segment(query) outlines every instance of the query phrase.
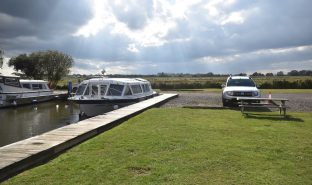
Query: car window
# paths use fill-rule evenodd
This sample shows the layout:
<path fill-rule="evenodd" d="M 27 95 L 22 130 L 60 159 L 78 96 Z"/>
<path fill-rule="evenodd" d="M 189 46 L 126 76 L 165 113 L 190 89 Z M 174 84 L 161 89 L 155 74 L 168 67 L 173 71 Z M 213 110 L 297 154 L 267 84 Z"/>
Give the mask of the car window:
<path fill-rule="evenodd" d="M 255 83 L 250 79 L 229 79 L 227 85 L 228 86 L 240 86 L 251 87 L 255 87 Z"/>

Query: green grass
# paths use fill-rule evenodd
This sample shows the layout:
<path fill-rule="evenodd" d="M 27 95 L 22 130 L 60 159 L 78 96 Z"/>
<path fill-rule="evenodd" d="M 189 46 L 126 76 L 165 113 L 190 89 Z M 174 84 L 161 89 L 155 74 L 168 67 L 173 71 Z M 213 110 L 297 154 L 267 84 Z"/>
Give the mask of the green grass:
<path fill-rule="evenodd" d="M 244 118 L 239 111 L 227 110 L 214 110 L 173 108 L 171 109 L 151 109 L 125 122 L 121 125 L 81 144 L 56 158 L 48 163 L 27 171 L 8 180 L 5 184 L 141 184 L 257 184 L 312 184 L 312 113 L 290 113 L 291 117 L 286 119 L 279 117 L 277 112 L 251 116 Z"/>

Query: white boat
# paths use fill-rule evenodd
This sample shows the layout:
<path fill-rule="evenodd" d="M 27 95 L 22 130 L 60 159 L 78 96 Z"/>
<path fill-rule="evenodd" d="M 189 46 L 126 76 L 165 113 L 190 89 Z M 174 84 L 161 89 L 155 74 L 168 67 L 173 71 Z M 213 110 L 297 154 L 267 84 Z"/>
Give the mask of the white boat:
<path fill-rule="evenodd" d="M 52 100 L 54 97 L 53 92 L 48 86 L 48 82 L 41 80 L 21 80 L 20 77 L 16 76 L 0 76 L 0 108 L 20 105 L 29 104 L 46 101 Z"/>
<path fill-rule="evenodd" d="M 152 90 L 150 82 L 146 80 L 139 78 L 131 79 L 133 78 L 92 78 L 94 79 L 85 80 L 79 84 L 76 94 L 72 97 L 69 98 L 69 100 L 79 104 L 80 110 L 80 115 L 89 117 L 101 114 L 107 112 L 147 99 L 156 95 L 157 93 Z"/>

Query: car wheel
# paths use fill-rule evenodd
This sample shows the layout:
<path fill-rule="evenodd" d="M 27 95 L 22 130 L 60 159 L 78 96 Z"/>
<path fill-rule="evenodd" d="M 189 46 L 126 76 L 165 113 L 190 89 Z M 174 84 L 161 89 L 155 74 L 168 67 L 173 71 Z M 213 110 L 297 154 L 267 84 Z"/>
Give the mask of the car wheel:
<path fill-rule="evenodd" d="M 223 107 L 228 106 L 228 104 L 225 100 L 225 99 L 222 98 L 222 101 Z"/>

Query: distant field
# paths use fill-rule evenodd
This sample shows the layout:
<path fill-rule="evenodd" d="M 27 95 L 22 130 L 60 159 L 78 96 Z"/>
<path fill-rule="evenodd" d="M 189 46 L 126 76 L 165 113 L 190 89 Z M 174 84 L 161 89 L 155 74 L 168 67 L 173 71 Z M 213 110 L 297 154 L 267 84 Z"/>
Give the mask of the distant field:
<path fill-rule="evenodd" d="M 212 88 L 221 89 L 221 84 L 225 83 L 227 77 L 146 77 L 145 79 L 149 80 L 155 89 L 199 89 Z M 271 77 L 253 77 L 256 83 L 263 89 L 312 89 L 312 76 L 275 76 Z M 68 83 L 68 81 L 72 81 L 75 85 L 78 82 L 78 78 L 66 77 L 59 84 L 59 88 L 65 87 Z M 84 80 L 83 78 L 79 80 Z"/>
<path fill-rule="evenodd" d="M 225 83 L 227 78 L 228 77 L 153 77 L 151 78 L 145 78 L 148 80 L 155 86 L 168 85 L 168 87 L 171 87 L 176 85 L 178 87 L 182 84 L 187 85 L 185 86 L 190 85 L 191 88 L 193 86 L 191 85 L 197 86 L 201 86 L 199 85 L 206 86 L 214 86 L 214 88 L 221 88 L 220 85 Z M 302 82 L 308 80 L 312 80 L 312 76 L 275 76 L 273 77 L 253 77 L 257 85 L 262 86 L 268 84 L 272 84 L 275 82 L 282 82 L 284 81 L 292 83 L 298 82 Z"/>

